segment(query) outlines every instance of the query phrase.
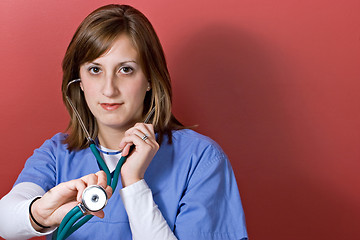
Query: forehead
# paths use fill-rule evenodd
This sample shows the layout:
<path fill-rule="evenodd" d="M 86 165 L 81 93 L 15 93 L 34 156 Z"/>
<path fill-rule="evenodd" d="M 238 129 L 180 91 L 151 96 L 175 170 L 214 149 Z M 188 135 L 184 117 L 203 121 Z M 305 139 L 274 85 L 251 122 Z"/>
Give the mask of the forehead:
<path fill-rule="evenodd" d="M 110 58 L 110 57 L 115 58 L 115 57 L 120 58 L 132 58 L 132 60 L 140 61 L 141 56 L 139 56 L 139 52 L 135 46 L 132 38 L 128 34 L 124 33 L 121 33 L 113 39 L 103 39 L 99 38 L 91 43 L 88 50 L 84 50 L 83 54 L 81 54 L 81 49 L 79 54 L 84 56 L 83 60 L 79 62 L 80 68 L 84 64 L 102 60 Z"/>
<path fill-rule="evenodd" d="M 139 56 L 138 51 L 134 45 L 132 39 L 126 34 L 121 34 L 114 40 L 112 44 L 105 52 L 105 53 L 98 57 L 97 59 L 110 58 L 129 58 L 132 60 L 138 60 Z"/>

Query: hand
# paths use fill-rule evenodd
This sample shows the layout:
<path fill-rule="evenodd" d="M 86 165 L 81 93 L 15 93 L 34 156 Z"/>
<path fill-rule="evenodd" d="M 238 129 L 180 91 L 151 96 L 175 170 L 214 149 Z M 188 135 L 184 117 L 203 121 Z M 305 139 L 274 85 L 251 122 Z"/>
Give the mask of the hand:
<path fill-rule="evenodd" d="M 123 149 L 122 156 L 125 156 L 129 155 L 126 161 L 121 169 L 121 176 L 123 187 L 128 186 L 144 178 L 144 175 L 146 170 L 159 148 L 159 145 L 156 141 L 153 125 L 152 124 L 137 123 L 135 126 L 127 130 L 124 137 L 120 143 L 120 149 Z M 131 145 L 135 146 L 134 150 L 130 153 L 129 153 Z M 146 140 L 141 139 L 146 135 L 147 136 Z"/>
<path fill-rule="evenodd" d="M 110 198 L 112 194 L 112 190 L 110 186 L 107 186 L 106 175 L 104 171 L 99 171 L 98 173 L 92 174 L 87 175 L 81 178 L 62 183 L 58 185 L 51 189 L 46 193 L 38 200 L 34 202 L 31 208 L 31 211 L 34 217 L 41 225 L 46 226 L 58 226 L 67 213 L 81 201 L 81 197 L 84 190 L 87 186 L 92 185 L 100 185 L 105 189 L 108 196 Z M 98 212 L 90 212 L 90 214 L 103 218 L 104 214 L 103 210 Z M 41 230 L 36 224 L 32 222 L 33 227 L 37 230 Z"/>

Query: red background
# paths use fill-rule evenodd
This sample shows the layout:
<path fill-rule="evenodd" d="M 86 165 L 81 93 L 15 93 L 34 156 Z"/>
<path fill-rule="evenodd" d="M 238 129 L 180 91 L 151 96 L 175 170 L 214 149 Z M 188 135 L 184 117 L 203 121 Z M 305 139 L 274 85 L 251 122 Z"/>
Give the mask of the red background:
<path fill-rule="evenodd" d="M 228 154 L 235 172 L 245 211 L 250 239 L 262 240 L 269 239 L 285 240 L 292 239 L 359 239 L 360 205 L 359 176 L 360 112 L 360 65 L 360 2 L 356 0 L 339 1 L 329 0 L 277 0 L 199 1 L 133 0 L 120 3 L 130 3 L 148 16 L 163 43 L 173 81 L 174 93 L 174 113 L 187 125 L 200 124 L 198 131 L 215 139 Z M 0 196 L 5 195 L 11 188 L 26 159 L 31 155 L 32 151 L 57 132 L 66 130 L 68 118 L 62 103 L 60 92 L 61 78 L 61 61 L 68 43 L 77 26 L 88 13 L 110 1 L 68 0 L 57 1 L 41 0 L 1 0 L 0 5 L 0 53 L 1 81 L 0 94 L 1 124 Z"/>

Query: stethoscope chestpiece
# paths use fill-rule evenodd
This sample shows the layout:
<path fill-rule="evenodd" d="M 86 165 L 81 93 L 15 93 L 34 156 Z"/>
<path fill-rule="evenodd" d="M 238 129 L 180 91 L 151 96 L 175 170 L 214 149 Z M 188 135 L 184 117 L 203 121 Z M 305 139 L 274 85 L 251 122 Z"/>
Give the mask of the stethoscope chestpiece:
<path fill-rule="evenodd" d="M 91 185 L 86 188 L 85 189 L 82 195 L 82 204 L 83 206 L 87 211 L 96 212 L 101 210 L 106 206 L 108 199 L 106 192 L 104 188 L 98 185 Z"/>

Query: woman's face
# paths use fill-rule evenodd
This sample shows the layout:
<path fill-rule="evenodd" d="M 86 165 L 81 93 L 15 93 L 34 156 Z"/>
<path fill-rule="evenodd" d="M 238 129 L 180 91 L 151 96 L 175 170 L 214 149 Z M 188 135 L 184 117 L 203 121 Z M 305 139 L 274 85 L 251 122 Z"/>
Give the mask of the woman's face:
<path fill-rule="evenodd" d="M 95 117 L 101 132 L 105 128 L 113 128 L 118 130 L 125 131 L 132 126 L 142 118 L 143 108 L 143 104 L 146 92 L 150 90 L 150 86 L 140 66 L 138 52 L 134 47 L 130 39 L 126 34 L 121 34 L 107 53 L 90 62 L 85 63 L 80 66 L 81 89 L 83 90 L 87 104 L 89 108 Z"/>

